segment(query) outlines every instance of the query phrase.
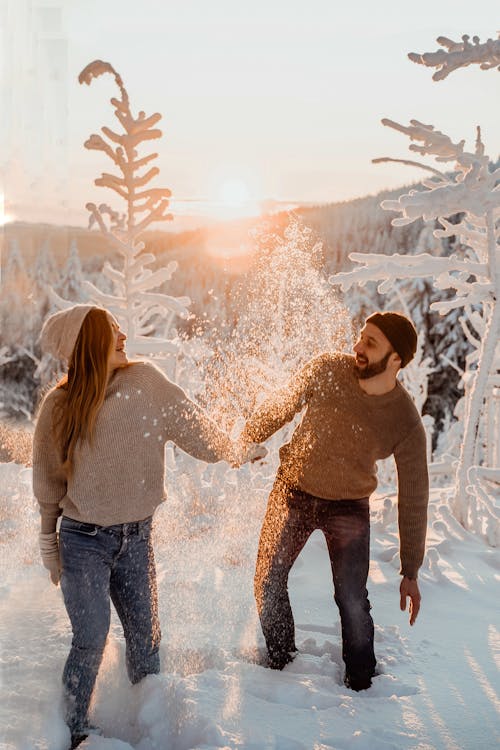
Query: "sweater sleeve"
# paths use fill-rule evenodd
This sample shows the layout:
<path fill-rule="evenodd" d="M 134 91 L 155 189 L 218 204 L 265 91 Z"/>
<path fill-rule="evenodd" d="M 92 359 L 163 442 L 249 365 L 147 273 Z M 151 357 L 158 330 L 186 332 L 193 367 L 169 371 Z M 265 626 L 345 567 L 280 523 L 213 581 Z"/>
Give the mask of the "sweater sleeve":
<path fill-rule="evenodd" d="M 222 460 L 233 461 L 233 445 L 228 435 L 217 426 L 215 422 L 208 417 L 205 412 L 186 395 L 182 388 L 167 380 L 168 386 L 167 402 L 165 405 L 170 412 L 167 429 L 167 439 L 173 442 L 184 451 L 195 458 L 210 463 L 215 463 Z"/>
<path fill-rule="evenodd" d="M 401 574 L 410 578 L 416 578 L 424 557 L 427 522 L 427 511 L 429 495 L 429 485 L 426 449 L 426 434 L 420 419 L 406 437 L 399 443 L 394 452 L 398 477 L 398 517 L 400 540 L 400 546 Z"/>
<path fill-rule="evenodd" d="M 33 492 L 39 504 L 41 519 L 41 533 L 51 533 L 55 531 L 58 518 L 62 511 L 59 504 L 66 494 L 67 484 L 59 450 L 55 444 L 52 432 L 52 415 L 54 398 L 50 393 L 43 403 L 38 416 L 33 439 Z"/>
<path fill-rule="evenodd" d="M 251 416 L 247 421 L 241 436 L 242 441 L 260 443 L 265 441 L 287 423 L 291 421 L 296 414 L 303 409 L 307 402 L 314 381 L 314 377 L 319 369 L 323 358 L 319 357 L 310 361 L 298 374 L 294 376 L 284 388 L 277 391 L 264 401 L 261 405 Z"/>

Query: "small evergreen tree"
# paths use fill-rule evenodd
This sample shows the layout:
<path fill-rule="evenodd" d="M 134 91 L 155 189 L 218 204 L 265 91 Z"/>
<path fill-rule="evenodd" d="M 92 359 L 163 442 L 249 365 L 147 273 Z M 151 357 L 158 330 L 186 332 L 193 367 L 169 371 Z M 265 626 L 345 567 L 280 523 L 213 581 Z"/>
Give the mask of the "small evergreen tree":
<path fill-rule="evenodd" d="M 120 213 L 106 204 L 87 203 L 90 214 L 90 228 L 96 225 L 122 260 L 122 268 L 117 268 L 106 262 L 101 273 L 113 284 L 114 294 L 106 293 L 87 280 L 82 285 L 90 300 L 109 309 L 123 325 L 127 333 L 127 349 L 131 356 L 153 356 L 167 368 L 169 356 L 178 354 L 180 344 L 170 326 L 175 315 L 185 316 L 190 300 L 185 297 L 176 298 L 157 291 L 159 286 L 170 280 L 177 266 L 175 262 L 154 270 L 149 267 L 156 261 L 154 254 L 144 252 L 144 245 L 138 238 L 153 222 L 167 221 L 173 218 L 167 211 L 169 203 L 170 189 L 150 187 L 149 183 L 159 174 L 159 169 L 148 165 L 158 156 L 155 152 L 140 157 L 138 147 L 145 142 L 161 137 L 162 133 L 155 126 L 162 117 L 157 113 L 148 117 L 141 111 L 136 118 L 131 112 L 128 94 L 119 75 L 109 63 L 97 60 L 89 64 L 80 74 L 79 81 L 90 85 L 93 79 L 108 73 L 114 77 L 120 96 L 111 98 L 115 116 L 123 132 L 117 132 L 107 127 L 101 128 L 104 136 L 93 134 L 85 143 L 86 148 L 103 152 L 111 161 L 116 171 L 112 173 L 105 172 L 94 182 L 98 186 L 112 190 L 125 204 L 125 213 Z M 68 305 L 67 301 L 54 297 L 61 308 Z M 160 330 L 164 336 L 155 335 Z"/>
<path fill-rule="evenodd" d="M 109 309 L 123 323 L 127 336 L 127 352 L 133 356 L 151 356 L 165 368 L 170 376 L 177 361 L 177 355 L 183 353 L 183 346 L 173 326 L 176 317 L 188 315 L 189 298 L 172 296 L 161 291 L 161 287 L 170 280 L 177 267 L 177 262 L 170 262 L 164 267 L 157 268 L 155 254 L 146 251 L 140 236 L 154 222 L 171 220 L 172 216 L 168 211 L 170 192 L 167 188 L 151 188 L 150 183 L 159 173 L 158 167 L 150 166 L 157 153 L 139 154 L 140 144 L 161 137 L 161 131 L 155 127 L 161 117 L 158 113 L 147 117 L 143 111 L 136 116 L 132 114 L 128 95 L 121 78 L 109 63 L 94 60 L 79 75 L 79 82 L 90 84 L 93 79 L 108 73 L 112 75 L 119 90 L 119 96 L 110 100 L 120 127 L 118 131 L 102 127 L 103 136 L 94 134 L 85 143 L 86 148 L 103 152 L 112 161 L 113 173 L 104 173 L 94 183 L 114 192 L 125 205 L 123 214 L 106 204 L 86 204 L 90 214 L 90 227 L 97 226 L 112 248 L 120 257 L 122 264 L 119 269 L 106 262 L 102 272 L 113 284 L 114 294 L 107 294 L 88 282 L 86 286 L 91 299 Z M 192 458 L 189 463 L 191 471 L 201 474 L 202 470 Z M 229 470 L 222 465 L 213 470 L 223 475 Z M 175 448 L 170 450 L 171 455 L 175 454 Z M 174 463 L 174 474 L 178 470 Z"/>

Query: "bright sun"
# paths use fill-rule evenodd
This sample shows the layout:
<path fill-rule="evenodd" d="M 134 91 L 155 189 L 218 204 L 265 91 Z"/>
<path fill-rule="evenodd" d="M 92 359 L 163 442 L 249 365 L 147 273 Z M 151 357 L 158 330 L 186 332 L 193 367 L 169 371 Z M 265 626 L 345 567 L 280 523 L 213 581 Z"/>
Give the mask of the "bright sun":
<path fill-rule="evenodd" d="M 206 202 L 206 209 L 211 218 L 216 221 L 218 225 L 208 236 L 205 246 L 205 252 L 212 257 L 226 265 L 231 271 L 240 272 L 250 263 L 253 252 L 252 244 L 244 239 L 246 235 L 238 224 L 239 220 L 261 216 L 262 210 L 261 204 L 256 197 L 256 187 L 251 178 L 249 183 L 244 179 L 234 174 L 230 176 L 226 175 L 212 186 L 212 200 Z"/>
<path fill-rule="evenodd" d="M 253 197 L 247 183 L 241 178 L 236 177 L 223 180 L 218 186 L 215 191 L 215 199 L 211 207 L 210 212 L 216 219 L 229 220 L 248 217 L 257 216 L 261 213 L 261 208 L 257 199 Z"/>
<path fill-rule="evenodd" d="M 213 202 L 210 206 L 210 213 L 213 218 L 222 222 L 217 230 L 206 243 L 205 250 L 210 256 L 226 264 L 230 264 L 231 270 L 238 272 L 244 269 L 250 261 L 253 250 L 250 242 L 242 242 L 241 229 L 234 228 L 232 221 L 259 216 L 261 213 L 261 207 L 258 200 L 253 197 L 247 183 L 242 179 L 236 177 L 224 179 L 216 188 Z"/>
<path fill-rule="evenodd" d="M 235 207 L 241 207 L 250 200 L 250 193 L 248 187 L 244 181 L 240 179 L 228 179 L 221 184 L 219 191 L 219 198 L 221 202 L 228 206 Z"/>
<path fill-rule="evenodd" d="M 8 222 L 9 220 L 9 216 L 5 214 L 4 209 L 4 195 L 0 193 L 0 226 L 2 226 Z"/>

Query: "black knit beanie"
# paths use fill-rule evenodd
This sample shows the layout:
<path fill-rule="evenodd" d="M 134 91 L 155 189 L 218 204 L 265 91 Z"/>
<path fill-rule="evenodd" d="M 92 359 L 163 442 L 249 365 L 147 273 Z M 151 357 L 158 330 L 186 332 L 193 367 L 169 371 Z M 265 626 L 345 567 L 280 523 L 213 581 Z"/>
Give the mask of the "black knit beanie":
<path fill-rule="evenodd" d="M 401 368 L 405 367 L 413 358 L 415 354 L 417 345 L 417 333 L 413 324 L 409 319 L 399 313 L 391 312 L 385 312 L 383 313 L 375 313 L 366 319 L 366 323 L 370 323 L 379 328 L 389 341 L 395 351 L 401 359 Z"/>

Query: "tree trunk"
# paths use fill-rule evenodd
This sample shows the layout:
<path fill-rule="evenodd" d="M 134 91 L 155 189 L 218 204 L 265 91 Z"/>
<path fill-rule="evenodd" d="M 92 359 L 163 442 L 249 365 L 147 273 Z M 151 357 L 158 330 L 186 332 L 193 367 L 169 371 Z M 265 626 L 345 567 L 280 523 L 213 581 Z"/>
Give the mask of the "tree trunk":
<path fill-rule="evenodd" d="M 469 400 L 468 412 L 465 416 L 465 432 L 457 471 L 456 488 L 453 511 L 458 521 L 466 528 L 468 527 L 468 514 L 471 497 L 468 492 L 468 472 L 474 462 L 475 449 L 482 407 L 486 391 L 488 379 L 494 359 L 496 347 L 500 333 L 500 304 L 496 302 L 484 335 L 480 352 L 478 369 L 475 376 Z"/>

